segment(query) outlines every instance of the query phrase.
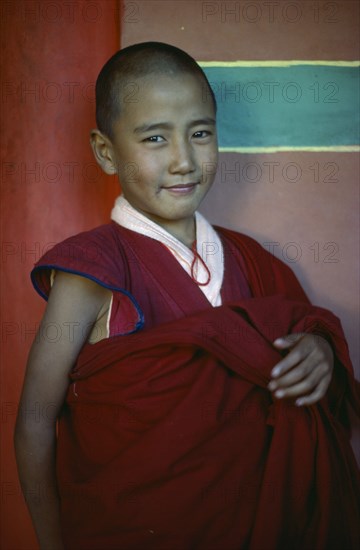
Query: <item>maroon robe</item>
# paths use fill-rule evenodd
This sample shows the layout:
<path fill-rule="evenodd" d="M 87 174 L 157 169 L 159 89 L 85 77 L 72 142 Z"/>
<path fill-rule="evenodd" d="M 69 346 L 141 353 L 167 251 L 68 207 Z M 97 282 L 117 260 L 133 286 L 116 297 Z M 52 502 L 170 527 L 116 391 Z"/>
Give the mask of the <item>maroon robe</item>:
<path fill-rule="evenodd" d="M 123 289 L 130 298 L 136 297 L 138 320 L 145 319 L 144 329 L 125 336 L 117 336 L 84 347 L 71 374 L 71 381 L 59 426 L 58 451 L 58 473 L 65 547 L 81 549 L 164 550 L 307 549 L 356 548 L 359 542 L 359 477 L 344 425 L 347 399 L 356 407 L 358 403 L 347 347 L 337 318 L 325 310 L 311 306 L 290 270 L 250 239 L 219 228 L 226 252 L 224 287 L 222 291 L 223 306 L 213 309 L 196 285 L 160 244 L 113 225 L 100 230 L 121 237 L 123 272 L 109 269 L 106 279 L 93 268 L 76 268 L 80 250 L 91 234 L 83 235 L 74 261 L 53 263 L 49 257 L 42 259 L 33 275 L 45 293 L 48 287 L 41 266 L 50 266 L 84 273 L 114 289 Z M 267 388 L 271 370 L 283 355 L 272 346 L 274 338 L 293 332 L 311 332 L 325 336 L 332 344 L 336 357 L 334 381 L 327 397 L 312 407 L 296 407 L 291 400 L 274 400 Z M 152 295 L 162 313 L 164 321 L 151 308 Z M 139 294 L 145 282 L 152 285 Z"/>

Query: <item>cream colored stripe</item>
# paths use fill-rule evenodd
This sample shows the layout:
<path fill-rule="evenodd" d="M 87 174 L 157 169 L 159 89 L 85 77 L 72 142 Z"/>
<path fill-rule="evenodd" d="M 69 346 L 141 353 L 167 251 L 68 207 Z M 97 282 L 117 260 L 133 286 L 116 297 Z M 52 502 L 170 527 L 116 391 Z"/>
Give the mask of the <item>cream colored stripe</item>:
<path fill-rule="evenodd" d="M 258 153 L 273 153 L 289 151 L 319 152 L 338 152 L 342 153 L 349 152 L 353 153 L 356 152 L 360 152 L 360 145 L 352 145 L 346 146 L 284 146 L 262 147 L 219 147 L 219 151 L 222 152 L 247 153 L 251 154 Z"/>
<path fill-rule="evenodd" d="M 332 66 L 355 67 L 360 66 L 360 60 L 349 61 L 341 60 L 337 61 L 319 60 L 276 60 L 264 61 L 255 60 L 253 61 L 247 60 L 245 61 L 196 61 L 200 66 L 205 68 L 208 67 L 286 67 L 303 65 Z"/>
<path fill-rule="evenodd" d="M 109 338 L 110 336 L 110 323 L 112 310 L 113 304 L 113 293 L 112 293 L 108 311 L 106 322 L 106 336 L 104 337 Z"/>

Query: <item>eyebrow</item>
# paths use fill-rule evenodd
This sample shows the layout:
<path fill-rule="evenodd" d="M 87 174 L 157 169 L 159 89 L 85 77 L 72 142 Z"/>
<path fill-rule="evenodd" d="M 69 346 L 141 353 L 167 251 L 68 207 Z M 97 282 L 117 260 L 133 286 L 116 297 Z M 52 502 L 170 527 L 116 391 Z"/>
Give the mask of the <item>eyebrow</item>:
<path fill-rule="evenodd" d="M 174 127 L 171 123 L 163 122 L 157 122 L 150 124 L 146 124 L 141 125 L 134 129 L 134 133 L 138 134 L 160 129 L 166 130 L 170 130 Z M 194 120 L 189 124 L 189 128 L 190 127 L 201 125 L 216 125 L 216 120 L 210 117 L 206 117 L 200 119 Z"/>

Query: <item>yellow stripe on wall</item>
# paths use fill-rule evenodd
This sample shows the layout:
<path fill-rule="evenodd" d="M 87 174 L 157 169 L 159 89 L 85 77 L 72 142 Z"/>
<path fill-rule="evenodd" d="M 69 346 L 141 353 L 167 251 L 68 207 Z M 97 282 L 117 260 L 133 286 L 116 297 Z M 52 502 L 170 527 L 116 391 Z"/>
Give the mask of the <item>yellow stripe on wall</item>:
<path fill-rule="evenodd" d="M 337 61 L 315 60 L 283 60 L 259 61 L 255 60 L 253 61 L 248 60 L 244 61 L 196 61 L 202 67 L 286 67 L 304 65 L 334 66 L 345 67 L 356 67 L 360 66 L 360 60 L 350 61 L 341 60 Z"/>
<path fill-rule="evenodd" d="M 330 152 L 349 153 L 360 152 L 360 145 L 354 145 L 352 146 L 284 146 L 262 147 L 219 147 L 219 152 L 232 153 L 247 153 L 251 154 L 260 153 L 264 154 L 268 153 L 287 152 L 295 151 L 314 152 Z"/>

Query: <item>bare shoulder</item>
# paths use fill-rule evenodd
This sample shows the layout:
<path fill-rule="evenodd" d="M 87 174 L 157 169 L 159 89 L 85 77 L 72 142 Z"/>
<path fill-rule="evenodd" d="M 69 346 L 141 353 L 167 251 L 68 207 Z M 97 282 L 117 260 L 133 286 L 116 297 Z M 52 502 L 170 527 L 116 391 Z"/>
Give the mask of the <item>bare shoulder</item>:
<path fill-rule="evenodd" d="M 111 296 L 111 291 L 84 277 L 59 271 L 54 282 L 43 318 L 31 349 L 27 365 L 22 400 L 29 403 L 50 401 L 56 405 L 54 411 L 58 412 L 64 397 L 69 381 L 68 377 L 80 351 L 86 341 L 98 314 L 101 309 Z"/>
<path fill-rule="evenodd" d="M 90 316 L 93 311 L 99 311 L 108 298 L 111 294 L 110 290 L 100 285 L 96 282 L 86 277 L 70 273 L 59 271 L 56 276 L 49 297 L 47 309 L 56 309 L 60 312 L 64 309 L 72 309 L 80 307 L 80 312 L 89 312 Z"/>
<path fill-rule="evenodd" d="M 97 283 L 85 277 L 65 272 L 57 272 L 44 315 L 41 322 L 39 334 L 35 343 L 41 350 L 46 349 L 50 352 L 62 356 L 63 352 L 67 354 L 72 362 L 86 341 L 99 312 L 111 298 L 111 291 L 101 286 Z M 56 332 L 56 336 L 51 336 L 51 332 Z"/>

